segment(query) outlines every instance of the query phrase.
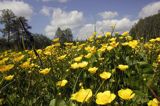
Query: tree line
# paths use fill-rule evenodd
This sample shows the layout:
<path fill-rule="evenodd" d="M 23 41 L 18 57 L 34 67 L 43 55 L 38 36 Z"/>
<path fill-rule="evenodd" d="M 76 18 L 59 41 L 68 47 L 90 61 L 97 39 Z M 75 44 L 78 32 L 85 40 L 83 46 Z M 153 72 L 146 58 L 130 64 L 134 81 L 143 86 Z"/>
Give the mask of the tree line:
<path fill-rule="evenodd" d="M 147 41 L 151 38 L 153 38 L 160 37 L 160 13 L 156 14 L 152 16 L 147 17 L 143 19 L 141 19 L 131 28 L 130 33 L 134 38 L 139 39 L 142 37 L 143 37 L 145 41 Z"/>
<path fill-rule="evenodd" d="M 36 49 L 41 48 L 43 48 L 51 44 L 52 43 L 51 39 L 47 38 L 45 35 L 41 34 L 37 34 L 31 33 L 29 31 L 32 27 L 28 24 L 28 20 L 24 17 L 17 17 L 12 11 L 8 9 L 5 9 L 1 11 L 2 13 L 0 17 L 0 23 L 3 27 L 4 28 L 0 28 L 0 33 L 1 31 L 2 37 L 0 39 L 0 48 L 3 49 L 13 49 L 20 50 L 27 49 L 31 49 L 31 47 L 29 46 L 31 42 L 30 41 L 29 35 L 27 35 L 25 31 L 26 30 L 31 34 L 32 37 L 33 35 L 34 42 L 32 44 Z M 73 37 L 72 32 L 70 28 L 66 28 L 65 30 L 61 30 L 61 28 L 57 28 L 54 39 L 55 38 L 59 38 L 60 40 L 61 45 L 65 44 L 63 43 L 65 42 L 69 42 L 73 41 Z M 22 25 L 23 22 L 23 27 Z M 23 29 L 25 28 L 25 30 Z"/>
<path fill-rule="evenodd" d="M 27 49 L 31 49 L 31 47 L 29 46 L 31 42 L 29 41 L 29 37 L 24 30 L 24 27 L 29 33 L 29 29 L 31 29 L 31 27 L 28 23 L 28 21 L 25 17 L 19 16 L 21 17 L 17 17 L 12 11 L 8 9 L 5 9 L 0 12 L 2 12 L 0 18 L 0 25 L 4 27 L 0 28 L 1 35 L 0 42 L 0 46 L 1 50 L 9 49 L 22 50 Z M 45 36 L 41 34 L 38 34 L 30 33 L 34 40 L 34 42 L 32 43 L 35 48 L 43 48 L 51 44 L 51 40 Z M 23 22 L 23 27 L 22 25 Z"/>

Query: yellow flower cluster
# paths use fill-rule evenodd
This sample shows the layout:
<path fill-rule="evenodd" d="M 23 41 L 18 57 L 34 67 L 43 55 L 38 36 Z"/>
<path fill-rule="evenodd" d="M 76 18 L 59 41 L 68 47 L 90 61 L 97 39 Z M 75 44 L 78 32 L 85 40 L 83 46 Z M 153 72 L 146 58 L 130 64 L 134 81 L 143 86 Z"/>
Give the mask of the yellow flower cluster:
<path fill-rule="evenodd" d="M 15 66 L 12 64 L 8 64 L 10 65 L 4 65 L 0 66 L 0 72 L 2 72 L 2 73 L 10 70 Z"/>
<path fill-rule="evenodd" d="M 75 63 L 71 64 L 71 68 L 74 69 L 83 68 L 87 66 L 88 64 L 88 62 L 84 61 L 80 62 L 82 63 Z"/>

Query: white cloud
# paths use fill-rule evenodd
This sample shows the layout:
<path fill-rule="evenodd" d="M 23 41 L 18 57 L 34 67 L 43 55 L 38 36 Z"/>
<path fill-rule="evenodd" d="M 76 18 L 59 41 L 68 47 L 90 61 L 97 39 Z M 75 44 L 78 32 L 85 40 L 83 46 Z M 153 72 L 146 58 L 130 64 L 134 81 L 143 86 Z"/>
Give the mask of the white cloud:
<path fill-rule="evenodd" d="M 67 0 L 41 0 L 44 2 L 56 1 L 60 3 L 65 3 L 69 1 Z"/>
<path fill-rule="evenodd" d="M 53 8 L 52 19 L 49 25 L 46 26 L 45 30 L 46 34 L 49 38 L 53 38 L 58 27 L 62 28 L 60 29 L 71 28 L 73 32 L 73 34 L 75 34 L 78 28 L 82 25 L 83 21 L 83 13 L 76 10 L 71 11 L 69 12 L 63 11 L 63 10 L 59 8 L 55 8 L 54 10 Z"/>
<path fill-rule="evenodd" d="M 51 14 L 51 12 L 53 8 L 51 7 L 43 6 L 43 7 L 40 11 L 40 13 L 46 16 L 50 16 Z"/>
<path fill-rule="evenodd" d="M 22 1 L 0 1 L 0 10 L 7 9 L 11 9 L 15 14 L 15 15 L 19 16 L 23 16 L 27 18 L 28 19 L 30 19 L 33 13 L 32 7 L 28 4 Z"/>
<path fill-rule="evenodd" d="M 160 10 L 160 1 L 156 2 L 146 5 L 143 9 L 142 7 L 142 9 L 139 13 L 139 18 L 142 18 L 153 15 L 158 13 L 158 10 Z"/>
<path fill-rule="evenodd" d="M 117 12 L 108 11 L 104 11 L 106 12 L 102 12 L 97 15 L 99 15 L 104 19 L 111 19 L 119 15 L 118 14 Z"/>
<path fill-rule="evenodd" d="M 116 25 L 115 31 L 121 32 L 128 31 L 132 26 L 136 21 L 137 23 L 137 20 L 131 20 L 127 18 L 123 18 L 119 20 L 116 19 L 102 20 L 96 22 L 96 31 L 100 34 L 104 31 L 106 32 L 107 31 L 111 31 L 111 27 L 113 24 L 117 24 Z M 94 31 L 94 27 L 95 25 L 93 24 L 87 24 L 85 25 L 79 30 L 77 38 L 81 40 L 87 39 L 90 35 L 91 36 Z"/>

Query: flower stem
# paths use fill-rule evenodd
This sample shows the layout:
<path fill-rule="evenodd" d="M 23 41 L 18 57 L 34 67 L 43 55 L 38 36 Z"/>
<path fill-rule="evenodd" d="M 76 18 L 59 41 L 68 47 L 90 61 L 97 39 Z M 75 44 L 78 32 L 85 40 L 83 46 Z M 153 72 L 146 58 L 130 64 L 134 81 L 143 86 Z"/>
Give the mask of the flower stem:
<path fill-rule="evenodd" d="M 98 92 L 104 83 L 105 81 L 104 79 L 103 81 L 99 87 L 96 91 L 95 95 L 93 96 L 96 96 Z"/>

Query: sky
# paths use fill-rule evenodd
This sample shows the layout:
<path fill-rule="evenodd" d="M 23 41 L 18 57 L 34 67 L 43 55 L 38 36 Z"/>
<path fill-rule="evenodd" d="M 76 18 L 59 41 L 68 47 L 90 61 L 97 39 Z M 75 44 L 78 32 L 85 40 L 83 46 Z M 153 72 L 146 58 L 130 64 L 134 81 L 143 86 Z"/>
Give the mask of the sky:
<path fill-rule="evenodd" d="M 0 0 L 0 10 L 5 9 L 10 9 L 18 16 L 23 16 L 28 19 L 29 23 L 32 27 L 31 32 L 36 33 L 41 33 L 50 38 L 53 39 L 55 35 L 55 33 L 58 27 L 62 29 L 71 28 L 72 32 L 74 36 L 74 39 L 85 39 L 89 37 L 93 32 L 96 25 L 96 31 L 100 34 L 104 32 L 112 31 L 111 30 L 111 26 L 116 25 L 116 27 L 115 31 L 121 33 L 125 31 L 129 31 L 130 29 L 139 19 L 156 14 L 157 14 L 160 9 L 160 0 Z"/>

